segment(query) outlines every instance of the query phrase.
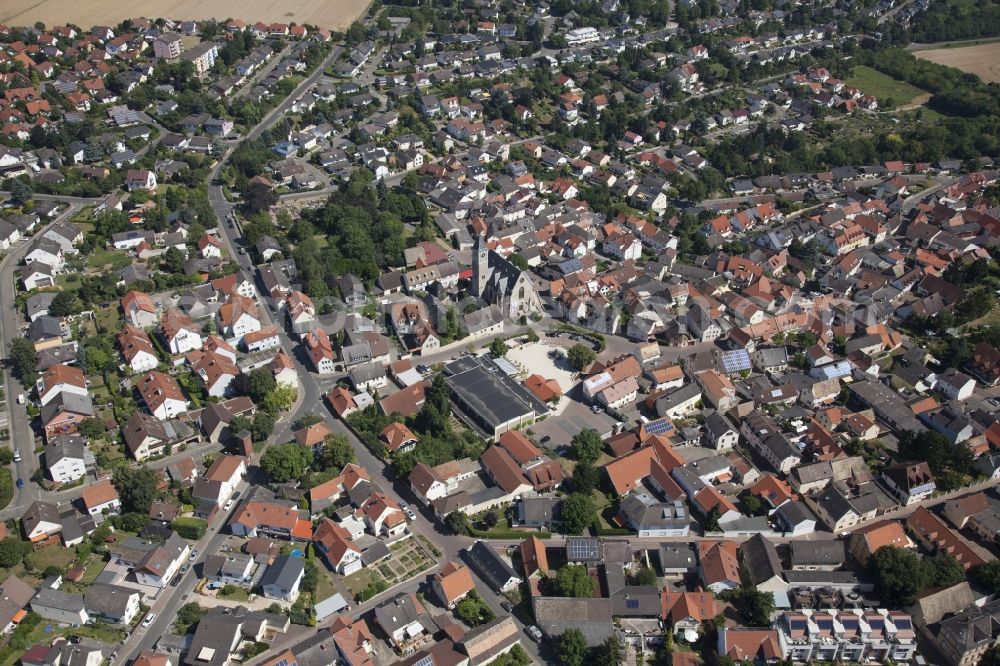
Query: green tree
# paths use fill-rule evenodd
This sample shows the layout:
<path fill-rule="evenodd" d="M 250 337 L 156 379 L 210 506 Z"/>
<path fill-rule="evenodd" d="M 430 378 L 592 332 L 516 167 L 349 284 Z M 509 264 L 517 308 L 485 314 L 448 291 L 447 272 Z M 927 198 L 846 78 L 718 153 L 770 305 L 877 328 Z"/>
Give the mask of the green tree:
<path fill-rule="evenodd" d="M 284 384 L 279 384 L 275 389 L 266 395 L 263 401 L 263 409 L 273 416 L 278 416 L 280 413 L 290 409 L 295 402 L 298 393 L 294 387 Z"/>
<path fill-rule="evenodd" d="M 597 517 L 597 512 L 593 498 L 590 494 L 575 492 L 562 501 L 561 510 L 562 522 L 564 531 L 568 534 L 580 534 L 589 528 L 595 521 Z"/>
<path fill-rule="evenodd" d="M 182 629 L 181 633 L 185 633 L 193 628 L 208 611 L 194 602 L 189 602 L 181 606 L 177 611 L 175 624 L 177 628 Z"/>
<path fill-rule="evenodd" d="M 453 511 L 446 516 L 444 521 L 447 527 L 455 534 L 468 534 L 470 526 L 468 516 L 464 513 L 460 511 Z"/>
<path fill-rule="evenodd" d="M 593 465 L 599 459 L 603 446 L 603 442 L 599 434 L 596 430 L 590 428 L 586 428 L 575 434 L 571 441 L 571 446 L 574 457 L 578 461 L 587 463 Z"/>
<path fill-rule="evenodd" d="M 302 589 L 314 595 L 318 585 L 320 573 L 318 569 L 314 563 L 309 561 L 304 561 L 304 570 L 301 585 Z"/>
<path fill-rule="evenodd" d="M 991 560 L 991 561 L 976 567 L 969 570 L 969 577 L 973 582 L 987 590 L 994 595 L 1000 594 L 1000 560 Z"/>
<path fill-rule="evenodd" d="M 948 587 L 966 579 L 964 567 L 951 555 L 943 552 L 923 559 L 921 563 L 922 583 L 925 588 Z"/>
<path fill-rule="evenodd" d="M 106 429 L 104 422 L 98 418 L 91 417 L 82 420 L 78 426 L 78 432 L 86 437 L 90 440 L 100 439 L 105 435 Z"/>
<path fill-rule="evenodd" d="M 315 462 L 321 470 L 333 469 L 340 470 L 350 463 L 354 463 L 356 459 L 354 450 L 346 436 L 342 434 L 335 434 L 327 437 L 315 455 Z"/>
<path fill-rule="evenodd" d="M 74 292 L 68 291 L 58 292 L 49 307 L 49 314 L 58 317 L 65 317 L 77 314 L 81 312 L 83 307 L 81 301 Z"/>
<path fill-rule="evenodd" d="M 504 339 L 500 338 L 496 338 L 490 343 L 489 350 L 491 355 L 496 358 L 501 358 L 505 356 L 509 349 Z"/>
<path fill-rule="evenodd" d="M 473 590 L 455 606 L 455 616 L 467 625 L 474 628 L 491 621 L 495 618 L 495 614 L 486 602 Z"/>
<path fill-rule="evenodd" d="M 255 413 L 250 429 L 251 435 L 254 442 L 260 442 L 264 441 L 272 434 L 275 424 L 275 420 L 273 416 L 265 411 L 262 410 Z"/>
<path fill-rule="evenodd" d="M 26 386 L 34 385 L 37 378 L 37 355 L 33 343 L 25 337 L 16 337 L 10 344 L 10 358 L 14 375 Z"/>
<path fill-rule="evenodd" d="M 634 584 L 639 585 L 651 586 L 656 587 L 659 582 L 655 572 L 650 567 L 642 567 L 633 577 Z"/>
<path fill-rule="evenodd" d="M 593 655 L 592 662 L 595 666 L 619 666 L 622 657 L 619 642 L 616 636 L 611 636 L 601 645 L 596 648 Z"/>
<path fill-rule="evenodd" d="M 260 465 L 274 483 L 282 483 L 301 478 L 313 461 L 313 452 L 308 448 L 295 443 L 288 443 L 277 446 L 273 446 L 267 449 L 261 458 Z"/>
<path fill-rule="evenodd" d="M 116 468 L 112 476 L 112 482 L 119 496 L 122 505 L 125 511 L 147 514 L 152 503 L 156 496 L 156 476 L 152 469 L 145 467 L 133 468 L 126 466 Z"/>
<path fill-rule="evenodd" d="M 0 465 L 9 465 L 13 463 L 14 459 L 14 455 L 11 449 L 3 446 L 0 450 Z"/>
<path fill-rule="evenodd" d="M 8 181 L 11 198 L 11 202 L 15 207 L 22 208 L 32 199 L 32 191 L 30 185 L 19 179 L 13 179 Z"/>
<path fill-rule="evenodd" d="M 585 565 L 566 565 L 558 570 L 555 582 L 555 589 L 558 596 L 581 598 L 591 598 L 594 591 L 594 581 Z"/>
<path fill-rule="evenodd" d="M 582 493 L 589 494 L 597 487 L 599 480 L 599 474 L 597 469 L 589 462 L 580 460 L 573 469 L 571 484 L 572 491 Z"/>
<path fill-rule="evenodd" d="M 587 653 L 587 642 L 582 632 L 578 629 L 573 628 L 566 631 L 557 639 L 557 652 L 559 663 L 563 666 L 582 666 Z"/>
<path fill-rule="evenodd" d="M 0 540 L 0 566 L 7 568 L 12 567 L 23 560 L 25 556 L 32 551 L 30 544 L 26 543 L 15 537 L 8 537 Z"/>
<path fill-rule="evenodd" d="M 749 626 L 765 627 L 771 624 L 771 616 L 774 611 L 774 598 L 772 592 L 763 592 L 753 588 L 742 588 L 741 593 L 743 615 Z"/>
<path fill-rule="evenodd" d="M 714 505 L 709 511 L 705 520 L 705 532 L 717 532 L 721 530 L 719 522 L 721 515 L 721 511 L 718 505 Z"/>
<path fill-rule="evenodd" d="M 590 347 L 577 343 L 570 348 L 567 353 L 568 360 L 572 367 L 581 373 L 596 360 L 596 353 Z"/>
<path fill-rule="evenodd" d="M 745 510 L 749 515 L 753 515 L 755 516 L 760 514 L 763 507 L 762 501 L 754 495 L 750 494 L 743 498 L 742 503 Z"/>
<path fill-rule="evenodd" d="M 261 367 L 253 370 L 249 373 L 240 373 L 233 381 L 233 389 L 236 394 L 248 396 L 257 404 L 261 404 L 269 394 L 277 388 L 277 384 L 273 374 L 269 368 Z"/>
<path fill-rule="evenodd" d="M 907 607 L 913 603 L 922 587 L 921 564 L 918 556 L 910 550 L 894 546 L 883 546 L 876 551 L 869 560 L 869 569 L 875 581 L 876 589 L 882 602 L 897 607 Z"/>

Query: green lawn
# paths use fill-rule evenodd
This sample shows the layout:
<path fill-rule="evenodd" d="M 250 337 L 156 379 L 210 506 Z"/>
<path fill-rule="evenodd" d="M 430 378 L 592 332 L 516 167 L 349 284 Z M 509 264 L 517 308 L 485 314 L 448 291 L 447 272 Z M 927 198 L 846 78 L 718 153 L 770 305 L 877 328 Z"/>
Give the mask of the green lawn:
<path fill-rule="evenodd" d="M 370 582 L 372 582 L 373 577 L 369 569 L 363 569 L 345 577 L 344 582 L 352 596 L 356 595 L 367 587 Z"/>
<path fill-rule="evenodd" d="M 316 599 L 322 601 L 332 596 L 338 592 L 331 579 L 328 570 L 322 564 L 318 564 L 319 575 L 316 592 Z"/>
<path fill-rule="evenodd" d="M 95 315 L 97 322 L 98 330 L 102 331 L 115 332 L 121 328 L 121 316 L 118 311 L 117 307 L 108 306 L 108 307 L 99 308 L 95 310 Z"/>
<path fill-rule="evenodd" d="M 220 591 L 218 597 L 222 599 L 245 602 L 248 600 L 248 594 L 245 589 L 235 586 L 231 586 L 232 588 L 227 595 Z"/>
<path fill-rule="evenodd" d="M 908 104 L 917 97 L 926 94 L 926 92 L 908 83 L 900 81 L 867 66 L 859 66 L 852 69 L 852 75 L 845 83 L 877 98 L 882 106 L 893 108 L 897 106 Z"/>
<path fill-rule="evenodd" d="M 110 265 L 113 270 L 123 268 L 130 263 L 129 258 L 121 251 L 110 250 L 99 247 L 95 248 L 87 260 L 88 266 L 97 269 L 103 268 Z"/>
<path fill-rule="evenodd" d="M 75 559 L 75 553 L 73 549 L 59 547 L 57 546 L 48 546 L 37 551 L 33 552 L 30 556 L 35 566 L 39 571 L 43 571 L 50 566 L 55 566 L 65 571 Z"/>

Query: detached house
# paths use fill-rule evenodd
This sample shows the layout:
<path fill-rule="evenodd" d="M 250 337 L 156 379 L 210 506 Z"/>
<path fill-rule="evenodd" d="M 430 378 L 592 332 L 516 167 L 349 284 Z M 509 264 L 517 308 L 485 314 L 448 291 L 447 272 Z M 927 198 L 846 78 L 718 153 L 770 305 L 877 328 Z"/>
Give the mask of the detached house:
<path fill-rule="evenodd" d="M 346 529 L 328 518 L 324 518 L 315 531 L 313 537 L 313 542 L 319 552 L 333 570 L 343 576 L 347 576 L 358 571 L 363 567 L 362 554 L 352 541 L 350 532 Z"/>
<path fill-rule="evenodd" d="M 178 383 L 173 377 L 158 371 L 151 371 L 139 378 L 135 384 L 147 408 L 151 414 L 162 421 L 173 418 L 187 412 L 187 401 Z"/>
<path fill-rule="evenodd" d="M 177 310 L 168 310 L 164 315 L 161 322 L 161 331 L 171 354 L 182 354 L 201 348 L 203 344 L 201 333 L 202 328 L 194 323 L 191 317 Z"/>
<path fill-rule="evenodd" d="M 449 562 L 432 578 L 432 586 L 436 594 L 448 609 L 452 609 L 475 589 L 475 585 L 468 567 L 463 564 L 455 562 Z"/>

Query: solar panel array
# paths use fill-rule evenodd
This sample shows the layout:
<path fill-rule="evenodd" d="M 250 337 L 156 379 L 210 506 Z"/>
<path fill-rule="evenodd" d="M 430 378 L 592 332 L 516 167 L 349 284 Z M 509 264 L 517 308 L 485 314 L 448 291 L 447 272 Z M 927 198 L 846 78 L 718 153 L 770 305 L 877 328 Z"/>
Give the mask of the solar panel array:
<path fill-rule="evenodd" d="M 736 349 L 721 352 L 719 357 L 725 374 L 733 374 L 745 371 L 751 369 L 751 362 L 748 352 L 744 349 Z"/>
<path fill-rule="evenodd" d="M 644 426 L 646 432 L 652 435 L 662 435 L 671 431 L 674 429 L 674 424 L 668 419 L 662 418 L 651 421 Z"/>
<path fill-rule="evenodd" d="M 416 662 L 413 666 L 433 666 L 434 661 L 432 656 L 428 655 L 423 657 Z"/>
<path fill-rule="evenodd" d="M 572 561 L 581 561 L 597 558 L 597 542 L 590 539 L 575 539 L 567 542 L 569 552 L 569 556 Z"/>

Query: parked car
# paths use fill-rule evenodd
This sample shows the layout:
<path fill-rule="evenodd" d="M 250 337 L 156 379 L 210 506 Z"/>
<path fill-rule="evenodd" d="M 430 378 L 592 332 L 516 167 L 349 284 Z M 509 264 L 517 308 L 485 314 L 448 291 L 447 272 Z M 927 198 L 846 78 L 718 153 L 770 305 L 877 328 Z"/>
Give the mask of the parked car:
<path fill-rule="evenodd" d="M 525 632 L 533 641 L 537 642 L 542 639 L 542 634 L 538 627 L 533 625 L 525 627 Z"/>
<path fill-rule="evenodd" d="M 18 478 L 16 482 L 16 488 L 21 489 L 25 486 L 24 481 L 22 478 Z"/>
<path fill-rule="evenodd" d="M 540 441 L 543 445 L 551 440 L 551 437 L 547 435 L 543 437 L 542 437 Z"/>
<path fill-rule="evenodd" d="M 189 557 L 189 561 L 193 562 L 194 561 L 196 560 L 200 552 L 196 549 L 190 553 Z"/>
<path fill-rule="evenodd" d="M 224 506 L 224 510 L 227 511 L 231 509 L 234 504 L 234 500 L 233 499 L 229 499 L 225 504 Z"/>
<path fill-rule="evenodd" d="M 156 618 L 156 613 L 148 613 L 142 622 L 142 626 L 147 629 L 153 622 Z"/>
<path fill-rule="evenodd" d="M 513 603 L 508 600 L 503 602 L 502 603 L 501 605 L 503 609 L 509 613 L 513 612 L 514 607 Z"/>

